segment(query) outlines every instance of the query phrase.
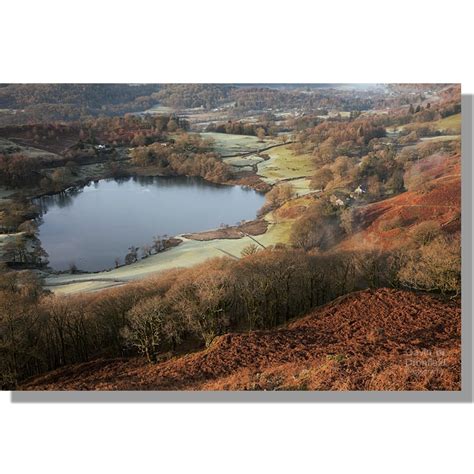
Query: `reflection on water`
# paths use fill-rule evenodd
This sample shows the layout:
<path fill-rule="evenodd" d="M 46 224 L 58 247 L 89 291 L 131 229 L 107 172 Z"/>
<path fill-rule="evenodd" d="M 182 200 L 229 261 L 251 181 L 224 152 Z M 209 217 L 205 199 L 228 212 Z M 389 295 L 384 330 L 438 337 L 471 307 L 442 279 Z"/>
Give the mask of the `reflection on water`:
<path fill-rule="evenodd" d="M 65 191 L 52 195 L 43 197 L 34 201 L 37 206 L 39 207 L 41 214 L 46 213 L 49 207 L 55 206 L 60 208 L 64 208 L 73 204 L 74 198 L 82 192 L 82 188 L 80 189 L 73 188 L 67 191 Z"/>
<path fill-rule="evenodd" d="M 219 227 L 222 223 L 232 225 L 241 220 L 254 219 L 257 211 L 263 204 L 264 196 L 252 190 L 234 186 L 223 186 L 210 183 L 198 178 L 133 177 L 98 181 L 80 189 L 74 189 L 35 200 L 41 209 L 42 217 L 39 236 L 43 247 L 49 254 L 50 266 L 57 270 L 67 270 L 73 262 L 80 270 L 95 271 L 113 267 L 116 257 L 122 262 L 129 246 L 141 246 L 151 244 L 153 237 L 159 235 L 173 236 L 181 233 L 201 231 Z"/>

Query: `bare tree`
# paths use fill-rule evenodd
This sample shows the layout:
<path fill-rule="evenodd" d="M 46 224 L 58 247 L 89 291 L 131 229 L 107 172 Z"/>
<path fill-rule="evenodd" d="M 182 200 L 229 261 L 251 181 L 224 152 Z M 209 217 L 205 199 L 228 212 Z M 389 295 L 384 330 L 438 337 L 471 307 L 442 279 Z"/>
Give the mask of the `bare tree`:
<path fill-rule="evenodd" d="M 175 348 L 176 344 L 181 340 L 182 327 L 179 316 L 171 312 L 170 308 L 161 297 L 153 297 L 139 303 L 130 310 L 127 316 L 127 324 L 122 333 L 126 344 L 145 356 L 149 362 L 155 360 L 158 353 L 169 347 Z"/>
<path fill-rule="evenodd" d="M 128 265 L 134 263 L 138 260 L 138 252 L 139 248 L 134 246 L 132 246 L 128 248 L 129 251 L 125 257 L 125 264 Z"/>

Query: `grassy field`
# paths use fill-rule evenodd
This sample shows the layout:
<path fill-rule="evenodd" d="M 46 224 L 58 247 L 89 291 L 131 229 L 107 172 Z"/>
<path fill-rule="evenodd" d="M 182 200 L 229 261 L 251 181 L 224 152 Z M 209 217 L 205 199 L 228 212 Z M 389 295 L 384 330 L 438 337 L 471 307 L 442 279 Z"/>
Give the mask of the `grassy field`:
<path fill-rule="evenodd" d="M 8 153 L 12 150 L 15 150 L 15 153 L 20 153 L 30 158 L 45 159 L 51 160 L 54 159 L 60 160 L 62 157 L 54 153 L 49 152 L 44 150 L 32 147 L 18 144 L 9 140 L 4 138 L 0 138 L 0 153 Z"/>
<path fill-rule="evenodd" d="M 436 121 L 424 122 L 415 122 L 416 124 L 421 125 L 429 126 L 441 131 L 445 131 L 448 130 L 456 134 L 461 134 L 461 113 L 452 115 Z M 389 127 L 386 131 L 393 132 L 400 132 L 405 128 L 405 124 L 397 127 Z"/>
<path fill-rule="evenodd" d="M 441 130 L 452 130 L 459 134 L 461 133 L 461 113 L 452 115 L 431 123 L 436 127 Z"/>
<path fill-rule="evenodd" d="M 224 158 L 223 161 L 228 164 L 232 166 L 240 167 L 241 166 L 251 166 L 260 163 L 264 161 L 263 158 L 260 157 L 254 154 L 252 155 L 241 156 L 226 158 Z"/>
<path fill-rule="evenodd" d="M 274 140 L 270 139 L 265 139 L 263 143 L 255 136 L 214 133 L 206 132 L 200 134 L 204 138 L 210 138 L 214 140 L 214 145 L 215 151 L 224 156 L 226 156 L 241 153 L 247 153 L 255 151 L 278 143 Z"/>
<path fill-rule="evenodd" d="M 295 193 L 299 196 L 301 196 L 312 192 L 315 190 L 310 189 L 310 179 L 306 178 L 299 178 L 301 179 L 292 180 L 288 182 L 293 188 Z"/>
<path fill-rule="evenodd" d="M 144 113 L 153 114 L 169 114 L 174 112 L 174 109 L 171 107 L 160 105 L 156 105 L 146 110 L 145 109 Z"/>
<path fill-rule="evenodd" d="M 283 181 L 289 181 L 295 188 L 296 192 L 301 193 L 305 193 L 309 192 L 309 178 L 314 174 L 315 168 L 310 155 L 295 155 L 288 145 L 269 150 L 266 152 L 271 158 L 258 164 L 258 174 L 264 181 L 273 184 Z"/>

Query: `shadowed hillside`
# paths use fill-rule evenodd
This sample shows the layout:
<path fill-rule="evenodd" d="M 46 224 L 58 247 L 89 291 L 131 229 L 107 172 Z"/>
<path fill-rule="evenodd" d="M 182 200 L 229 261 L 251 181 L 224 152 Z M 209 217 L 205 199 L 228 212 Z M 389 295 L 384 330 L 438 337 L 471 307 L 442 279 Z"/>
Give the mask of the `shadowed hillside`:
<path fill-rule="evenodd" d="M 31 380 L 23 385 L 23 390 L 171 390 L 176 389 L 201 390 L 460 390 L 460 307 L 454 302 L 444 302 L 431 295 L 388 289 L 359 291 L 340 298 L 277 330 L 230 334 L 219 337 L 205 350 L 157 364 L 147 364 L 141 359 L 124 359 L 102 360 L 70 366 Z"/>

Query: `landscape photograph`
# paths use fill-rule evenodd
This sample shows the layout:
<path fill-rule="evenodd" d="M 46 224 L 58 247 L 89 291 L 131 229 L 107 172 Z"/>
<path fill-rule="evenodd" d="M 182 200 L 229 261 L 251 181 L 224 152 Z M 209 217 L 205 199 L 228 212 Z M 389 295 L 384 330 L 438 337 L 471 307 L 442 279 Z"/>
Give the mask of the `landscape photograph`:
<path fill-rule="evenodd" d="M 0 83 L 0 389 L 21 391 L 461 391 L 461 85 L 453 83 Z"/>

